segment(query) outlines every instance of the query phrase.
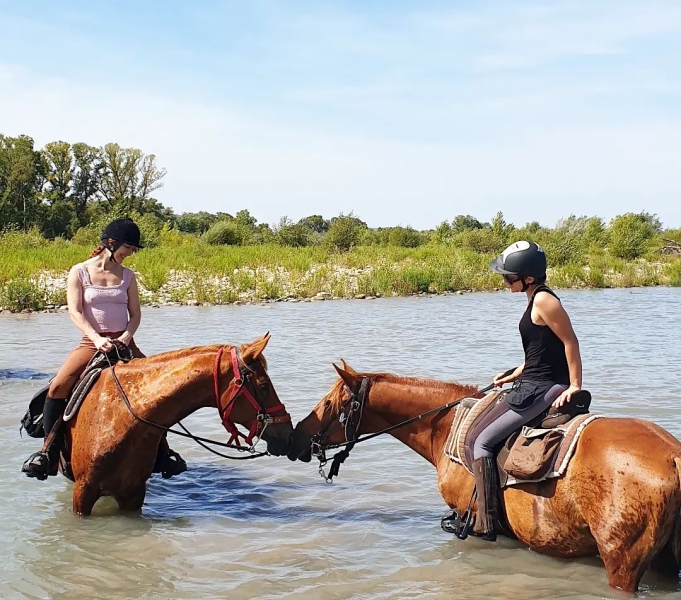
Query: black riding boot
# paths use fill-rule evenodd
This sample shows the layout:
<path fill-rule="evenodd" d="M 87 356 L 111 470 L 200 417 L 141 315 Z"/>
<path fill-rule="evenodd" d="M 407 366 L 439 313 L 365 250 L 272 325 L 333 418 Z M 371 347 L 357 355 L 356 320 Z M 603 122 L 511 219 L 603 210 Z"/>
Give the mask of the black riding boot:
<path fill-rule="evenodd" d="M 54 438 L 49 448 L 43 452 L 42 450 L 31 455 L 25 462 L 22 467 L 22 471 L 29 477 L 34 477 L 40 480 L 45 480 L 48 476 L 58 474 L 59 458 L 62 447 L 63 433 L 58 433 Z M 54 399 L 47 396 L 45 400 L 43 411 L 43 425 L 46 439 L 65 411 L 66 403 L 65 399 Z"/>
<path fill-rule="evenodd" d="M 498 505 L 498 476 L 494 459 L 490 457 L 484 457 L 473 461 L 472 466 L 477 492 L 477 512 L 472 534 L 488 541 L 495 541 L 497 536 L 495 529 L 495 523 L 497 519 Z"/>
<path fill-rule="evenodd" d="M 154 466 L 152 472 L 157 473 L 161 473 L 163 478 L 166 479 L 184 472 L 188 469 L 186 463 L 177 452 L 171 450 L 168 443 L 165 434 L 160 441 Z"/>

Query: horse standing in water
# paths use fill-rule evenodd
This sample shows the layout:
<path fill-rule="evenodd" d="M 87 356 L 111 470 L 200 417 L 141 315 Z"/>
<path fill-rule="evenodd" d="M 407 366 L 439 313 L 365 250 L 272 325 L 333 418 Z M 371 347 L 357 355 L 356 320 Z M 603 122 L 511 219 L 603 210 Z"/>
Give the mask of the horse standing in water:
<path fill-rule="evenodd" d="M 663 574 L 678 577 L 681 554 L 681 442 L 659 426 L 643 420 L 628 418 L 599 418 L 588 424 L 581 435 L 564 477 L 502 489 L 502 512 L 511 531 L 523 544 L 540 553 L 566 558 L 601 555 L 610 586 L 634 593 L 644 573 L 649 567 Z M 476 394 L 477 387 L 383 374 L 358 374 L 344 363 L 344 369 L 335 367 L 341 377 L 331 390 L 295 428 L 289 459 L 310 462 L 314 443 L 316 453 L 328 446 L 356 439 L 359 435 L 377 432 L 452 401 Z M 455 413 L 443 410 L 389 432 L 436 467 L 441 495 L 450 508 L 463 512 L 468 506 L 474 486 L 473 477 L 465 468 L 445 455 L 444 448 Z M 357 397 L 363 380 L 371 385 L 363 401 Z"/>
<path fill-rule="evenodd" d="M 248 444 L 254 436 L 261 436 L 267 443 L 267 450 L 274 455 L 285 455 L 290 444 L 292 431 L 291 421 L 266 372 L 266 363 L 262 353 L 269 340 L 268 334 L 250 344 L 241 346 L 238 353 L 236 347 L 216 345 L 184 349 L 117 364 L 112 368 L 104 370 L 73 419 L 64 424 L 67 446 L 70 450 L 70 466 L 75 484 L 73 492 L 73 511 L 81 515 L 90 515 L 95 502 L 102 496 L 114 496 L 121 510 L 133 511 L 141 509 L 146 493 L 146 482 L 151 474 L 160 440 L 165 430 L 202 407 L 217 407 L 224 425 L 236 440 L 236 423 L 249 428 Z"/>

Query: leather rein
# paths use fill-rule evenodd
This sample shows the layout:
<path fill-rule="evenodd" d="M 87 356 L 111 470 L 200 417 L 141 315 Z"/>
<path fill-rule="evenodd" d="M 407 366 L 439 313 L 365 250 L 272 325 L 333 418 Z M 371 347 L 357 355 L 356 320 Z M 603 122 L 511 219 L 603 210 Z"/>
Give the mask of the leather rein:
<path fill-rule="evenodd" d="M 311 438 L 311 454 L 320 461 L 319 470 L 320 475 L 327 483 L 331 483 L 334 476 L 338 475 L 340 465 L 345 461 L 356 444 L 365 441 L 423 419 L 431 415 L 451 408 L 461 403 L 466 398 L 461 398 L 427 411 L 421 414 L 376 432 L 362 436 L 358 433 L 371 385 L 371 377 L 362 377 L 354 390 L 346 389 L 350 396 L 340 407 L 338 421 L 331 421 Z M 346 441 L 334 444 L 325 443 L 326 439 L 344 427 Z M 326 450 L 341 448 L 345 448 L 334 455 L 328 476 L 323 469 L 327 463 Z M 493 386 L 493 384 L 474 393 L 473 398 L 490 390 Z M 340 425 L 330 430 L 332 424 Z M 507 374 L 513 370 L 508 370 Z"/>
<path fill-rule="evenodd" d="M 250 377 L 256 372 L 243 363 L 235 347 L 231 348 L 230 355 L 234 376 L 232 382 L 235 387 L 224 407 L 220 407 L 220 366 L 225 347 L 223 346 L 218 349 L 213 367 L 213 388 L 215 405 L 220 415 L 222 423 L 231 436 L 227 443 L 196 436 L 189 431 L 182 423 L 178 422 L 183 431 L 179 431 L 148 420 L 136 414 L 115 372 L 115 366 L 106 355 L 114 382 L 129 412 L 134 419 L 161 430 L 194 440 L 205 449 L 223 458 L 235 460 L 245 460 L 259 457 L 269 454 L 265 452 L 255 453 L 255 447 L 266 429 L 270 424 L 282 423 L 292 420 L 281 402 L 271 407 L 266 407 L 260 399 L 257 386 Z M 244 397 L 256 410 L 257 414 L 247 436 L 240 432 L 230 416 L 236 400 L 240 396 Z M 206 444 L 249 452 L 249 456 L 231 456 L 217 451 Z M 241 446 L 240 437 L 244 439 L 247 446 Z M 284 413 L 273 417 L 272 413 L 280 411 Z M 253 441 L 257 436 L 257 442 Z"/>

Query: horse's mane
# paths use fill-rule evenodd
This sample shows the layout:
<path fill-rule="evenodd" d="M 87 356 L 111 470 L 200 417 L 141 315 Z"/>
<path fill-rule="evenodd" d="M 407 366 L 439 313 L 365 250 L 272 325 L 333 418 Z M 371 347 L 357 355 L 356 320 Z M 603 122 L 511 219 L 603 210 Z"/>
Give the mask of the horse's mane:
<path fill-rule="evenodd" d="M 233 346 L 226 344 L 215 344 L 213 345 L 188 347 L 161 353 L 147 357 L 143 360 L 148 360 L 165 363 L 166 362 L 186 358 L 200 354 L 211 354 L 215 355 L 221 347 L 225 347 L 225 353 L 228 357 L 229 352 Z M 264 369 L 267 370 L 267 361 L 261 353 L 259 360 Z M 240 353 L 242 356 L 247 345 L 240 345 Z"/>
<path fill-rule="evenodd" d="M 358 378 L 368 377 L 372 384 L 383 382 L 399 385 L 419 387 L 434 391 L 450 392 L 452 399 L 468 396 L 474 394 L 478 391 L 478 386 L 472 385 L 461 384 L 457 382 L 447 382 L 439 380 L 400 376 L 392 374 L 384 373 L 373 374 L 369 373 L 358 373 L 353 375 Z M 326 398 L 336 410 L 340 410 L 344 400 L 345 383 L 340 377 L 333 385 Z"/>

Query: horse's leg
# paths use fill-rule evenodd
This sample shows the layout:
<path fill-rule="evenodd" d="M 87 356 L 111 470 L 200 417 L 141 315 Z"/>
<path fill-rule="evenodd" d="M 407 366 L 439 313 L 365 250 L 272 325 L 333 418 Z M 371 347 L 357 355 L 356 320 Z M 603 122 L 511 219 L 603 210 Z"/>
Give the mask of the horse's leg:
<path fill-rule="evenodd" d="M 75 514 L 86 516 L 90 515 L 95 504 L 100 496 L 100 491 L 98 486 L 94 485 L 90 481 L 78 480 L 75 484 L 73 494 L 73 510 Z"/>
<path fill-rule="evenodd" d="M 666 543 L 669 536 L 670 522 L 673 522 L 675 510 L 670 510 L 675 503 L 668 503 L 662 514 L 654 514 L 651 505 L 638 507 L 639 510 L 615 512 L 599 524 L 591 524 L 590 528 L 597 545 L 607 573 L 609 584 L 624 591 L 633 593 L 637 591 L 641 579 L 655 558 L 659 555 Z"/>
<path fill-rule="evenodd" d="M 125 511 L 137 511 L 142 508 L 146 493 L 146 481 L 130 492 L 114 496 L 119 506 L 120 510 Z"/>

